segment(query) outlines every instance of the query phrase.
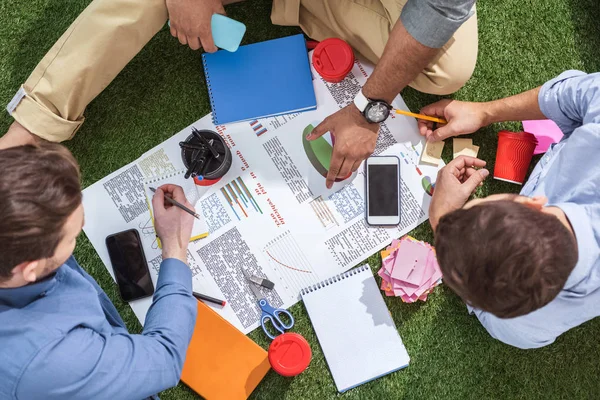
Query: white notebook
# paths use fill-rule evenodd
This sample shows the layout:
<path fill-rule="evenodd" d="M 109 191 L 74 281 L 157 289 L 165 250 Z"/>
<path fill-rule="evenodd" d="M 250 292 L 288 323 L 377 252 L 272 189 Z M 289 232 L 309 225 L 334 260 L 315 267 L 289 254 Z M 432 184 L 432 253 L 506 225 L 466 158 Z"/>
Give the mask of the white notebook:
<path fill-rule="evenodd" d="M 302 290 L 301 295 L 336 385 L 339 392 L 344 392 L 357 386 L 408 366 L 410 359 L 371 271 L 369 265 L 364 265 Z"/>
<path fill-rule="evenodd" d="M 193 179 L 192 178 L 184 179 L 185 171 L 182 170 L 172 173 L 148 180 L 144 181 L 144 187 L 147 198 L 148 205 L 153 224 L 154 224 L 154 212 L 152 206 L 152 200 L 154 193 L 150 190 L 150 186 L 155 189 L 165 184 L 171 184 L 181 186 L 189 203 L 195 207 L 200 197 Z M 208 236 L 209 231 L 205 220 L 202 216 L 202 212 L 196 209 L 196 213 L 200 215 L 202 219 L 194 219 L 194 224 L 190 241 L 197 240 Z M 160 241 L 157 243 L 161 246 Z"/>

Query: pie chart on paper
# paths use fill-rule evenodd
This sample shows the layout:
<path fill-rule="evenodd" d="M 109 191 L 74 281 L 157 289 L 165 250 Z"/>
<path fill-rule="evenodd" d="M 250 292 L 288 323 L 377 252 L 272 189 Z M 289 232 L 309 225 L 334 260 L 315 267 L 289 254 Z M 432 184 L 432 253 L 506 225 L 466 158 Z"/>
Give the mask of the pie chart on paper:
<path fill-rule="evenodd" d="M 311 133 L 314 127 L 318 124 L 314 123 L 306 126 L 303 131 L 303 147 L 308 159 L 315 170 L 322 176 L 326 178 L 330 167 L 333 150 L 334 140 L 333 136 L 328 132 L 317 139 L 310 141 L 306 140 L 306 136 Z M 339 182 L 343 180 L 338 178 L 335 182 Z"/>

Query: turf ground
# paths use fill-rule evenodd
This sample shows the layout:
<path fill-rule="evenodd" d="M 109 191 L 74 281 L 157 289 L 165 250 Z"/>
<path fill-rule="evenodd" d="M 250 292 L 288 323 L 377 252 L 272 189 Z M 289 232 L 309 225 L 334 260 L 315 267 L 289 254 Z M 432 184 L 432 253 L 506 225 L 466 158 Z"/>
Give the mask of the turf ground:
<path fill-rule="evenodd" d="M 600 320 L 591 321 L 563 335 L 551 346 L 538 350 L 524 351 L 508 347 L 490 338 L 474 317 L 467 315 L 464 305 L 451 291 L 442 286 L 424 303 L 407 305 L 394 298 L 386 300 L 412 359 L 410 367 L 362 386 L 340 397 L 347 399 L 547 399 L 562 398 L 591 399 L 600 397 L 600 347 L 597 336 L 600 332 Z M 67 144 L 81 164 L 85 187 L 131 161 L 210 111 L 199 54 L 181 46 L 163 29 L 88 108 L 86 122 L 75 138 Z M 479 31 L 479 58 L 474 77 L 452 98 L 482 101 L 515 94 L 539 85 L 568 68 L 594 72 L 600 70 L 600 4 L 595 0 L 479 0 L 478 5 Z M 0 104 L 6 104 L 43 55 L 90 1 L 86 0 L 0 0 Z M 283 378 L 270 372 L 251 397 L 255 399 L 328 399 L 338 396 L 303 305 L 299 303 L 290 309 L 296 317 L 295 329 L 312 343 L 314 357 L 309 369 L 294 380 Z M 230 16 L 245 23 L 248 29 L 244 42 L 251 43 L 296 33 L 298 29 L 270 25 L 270 0 L 250 0 L 227 8 Z M 129 306 L 120 301 L 114 284 L 88 240 L 82 234 L 75 252 L 79 261 L 98 281 L 114 302 L 132 332 L 139 332 L 141 328 Z M 475 144 L 481 146 L 480 155 L 493 168 L 496 143 L 495 133 L 502 128 L 519 129 L 518 123 L 490 126 L 473 136 Z M 415 110 L 437 99 L 408 89 L 403 94 L 409 106 Z M 198 396 L 181 384 L 160 394 L 162 399 L 194 399 Z M 476 195 L 519 190 L 516 186 L 488 180 Z M 433 241 L 429 224 L 423 224 L 412 233 L 416 238 Z M 0 114 L 0 132 L 4 132 L 12 121 L 7 113 Z M 249 336 L 265 348 L 268 344 L 261 332 L 255 331 Z M 381 262 L 377 255 L 368 259 L 372 266 Z M 445 146 L 444 159 L 451 157 L 451 146 Z"/>

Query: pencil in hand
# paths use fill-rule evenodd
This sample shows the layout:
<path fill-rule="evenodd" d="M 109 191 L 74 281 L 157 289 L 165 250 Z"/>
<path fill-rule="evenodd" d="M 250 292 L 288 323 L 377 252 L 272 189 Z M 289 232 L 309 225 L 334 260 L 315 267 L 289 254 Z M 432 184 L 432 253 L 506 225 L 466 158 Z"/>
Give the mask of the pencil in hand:
<path fill-rule="evenodd" d="M 434 117 L 428 116 L 423 114 L 419 114 L 406 111 L 397 109 L 394 110 L 395 113 L 407 116 L 413 117 L 417 119 L 435 122 L 436 123 L 447 124 L 447 122 L 445 119 Z"/>
<path fill-rule="evenodd" d="M 198 214 L 184 205 L 178 202 L 165 194 L 164 199 L 173 205 L 192 215 L 193 216 L 198 219 L 201 219 L 199 214 Z M 156 188 L 150 187 L 148 188 L 154 193 L 156 192 Z"/>

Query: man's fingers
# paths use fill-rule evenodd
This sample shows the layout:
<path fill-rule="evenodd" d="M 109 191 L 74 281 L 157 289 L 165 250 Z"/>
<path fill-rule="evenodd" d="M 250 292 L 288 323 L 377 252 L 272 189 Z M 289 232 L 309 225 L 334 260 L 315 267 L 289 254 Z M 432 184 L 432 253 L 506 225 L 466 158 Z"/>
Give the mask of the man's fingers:
<path fill-rule="evenodd" d="M 351 170 L 352 170 L 353 173 L 357 171 L 360 166 L 362 162 L 362 160 L 356 160 L 353 165 Z"/>
<path fill-rule="evenodd" d="M 178 34 L 177 30 L 173 24 L 171 24 L 170 27 L 170 32 L 173 37 L 178 38 Z"/>
<path fill-rule="evenodd" d="M 345 158 L 343 162 L 339 172 L 338 173 L 338 178 L 340 179 L 344 179 L 350 176 L 352 172 L 352 168 L 354 164 L 354 160 L 348 159 L 350 158 Z"/>
<path fill-rule="evenodd" d="M 159 214 L 165 210 L 164 199 L 164 192 L 160 187 L 158 188 L 157 188 L 152 199 L 152 200 L 153 209 L 155 214 Z"/>
<path fill-rule="evenodd" d="M 182 45 L 187 45 L 187 37 L 181 32 L 177 32 L 177 36 L 179 41 Z"/>
<path fill-rule="evenodd" d="M 345 158 L 339 154 L 334 148 L 331 161 L 330 166 L 326 180 L 326 186 L 328 189 L 332 187 L 335 180 L 338 176 L 342 165 Z"/>
<path fill-rule="evenodd" d="M 188 45 L 192 50 L 197 50 L 201 48 L 201 46 L 200 39 L 197 37 L 189 37 L 188 35 L 187 39 Z"/>
<path fill-rule="evenodd" d="M 418 120 L 418 124 L 419 132 L 422 136 L 428 136 L 428 132 L 429 134 L 432 132 L 433 122 L 430 121 Z"/>
<path fill-rule="evenodd" d="M 444 125 L 441 127 L 432 132 L 431 134 L 427 136 L 427 140 L 431 142 L 435 142 L 443 140 L 449 137 L 456 136 L 456 134 L 450 125 L 449 123 L 448 125 Z"/>
<path fill-rule="evenodd" d="M 446 108 L 453 100 L 445 99 L 434 103 L 433 103 L 424 107 L 420 110 L 420 113 L 430 116 L 441 117 L 445 116 L 444 112 Z"/>
<path fill-rule="evenodd" d="M 327 117 L 327 118 L 314 128 L 309 135 L 307 135 L 306 139 L 309 140 L 314 140 L 320 137 L 330 130 L 330 117 Z"/>
<path fill-rule="evenodd" d="M 474 157 L 461 155 L 455 159 L 448 163 L 448 165 L 459 170 L 467 167 L 471 167 L 480 168 L 485 167 L 486 163 L 485 161 Z"/>
<path fill-rule="evenodd" d="M 202 47 L 206 52 L 213 53 L 217 51 L 218 49 L 215 45 L 211 30 L 209 28 L 208 30 L 202 33 L 200 37 Z"/>
<path fill-rule="evenodd" d="M 473 193 L 476 188 L 480 185 L 489 174 L 489 171 L 486 169 L 480 169 L 474 173 L 464 182 L 463 187 L 470 192 L 469 194 Z"/>

